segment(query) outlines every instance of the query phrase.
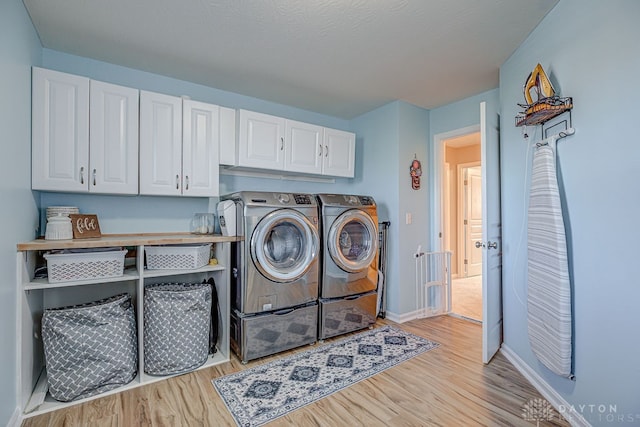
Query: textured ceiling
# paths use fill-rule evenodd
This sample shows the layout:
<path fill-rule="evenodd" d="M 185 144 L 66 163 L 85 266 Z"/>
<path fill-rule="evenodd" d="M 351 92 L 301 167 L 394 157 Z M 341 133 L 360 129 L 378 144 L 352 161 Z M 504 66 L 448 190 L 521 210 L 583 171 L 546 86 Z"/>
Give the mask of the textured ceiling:
<path fill-rule="evenodd" d="M 394 100 L 402 100 L 426 108 L 433 108 L 498 86 L 499 67 L 559 0 L 208 0 L 23 0 L 45 47 L 198 83 L 217 88 L 346 119 L 350 119 Z"/>

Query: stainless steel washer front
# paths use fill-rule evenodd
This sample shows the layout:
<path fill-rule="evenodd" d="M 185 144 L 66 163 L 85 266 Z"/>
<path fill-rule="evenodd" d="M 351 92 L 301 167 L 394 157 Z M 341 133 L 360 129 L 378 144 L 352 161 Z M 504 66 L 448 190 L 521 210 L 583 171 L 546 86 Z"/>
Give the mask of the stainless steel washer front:
<path fill-rule="evenodd" d="M 221 197 L 236 201 L 238 211 L 242 212 L 241 225 L 238 235 L 246 238 L 242 241 L 237 243 L 235 277 L 232 283 L 232 292 L 234 308 L 244 315 L 273 311 L 305 304 L 317 300 L 319 285 L 319 245 L 318 223 L 319 213 L 317 203 L 313 195 L 304 194 L 253 192 L 241 192 Z"/>

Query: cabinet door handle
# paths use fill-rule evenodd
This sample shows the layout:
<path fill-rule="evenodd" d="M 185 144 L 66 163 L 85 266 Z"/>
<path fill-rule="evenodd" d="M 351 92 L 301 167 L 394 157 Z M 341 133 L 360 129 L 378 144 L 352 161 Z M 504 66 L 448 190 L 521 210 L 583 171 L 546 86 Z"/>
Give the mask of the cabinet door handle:
<path fill-rule="evenodd" d="M 328 145 L 325 145 L 325 157 L 328 157 L 329 152 Z"/>
<path fill-rule="evenodd" d="M 185 190 L 189 190 L 189 179 L 188 175 L 186 176 L 185 177 Z"/>
<path fill-rule="evenodd" d="M 319 156 L 321 157 L 323 152 L 323 148 L 322 144 L 319 144 Z"/>
<path fill-rule="evenodd" d="M 176 189 L 179 189 L 179 176 L 180 175 L 176 174 Z"/>
<path fill-rule="evenodd" d="M 84 184 L 84 169 L 83 165 L 80 169 L 80 183 L 83 184 Z"/>
<path fill-rule="evenodd" d="M 283 151 L 284 149 L 284 139 L 283 137 L 279 138 L 281 139 L 281 143 L 280 150 Z"/>
<path fill-rule="evenodd" d="M 94 167 L 93 171 L 92 176 L 93 174 L 93 186 L 96 186 L 96 170 Z"/>

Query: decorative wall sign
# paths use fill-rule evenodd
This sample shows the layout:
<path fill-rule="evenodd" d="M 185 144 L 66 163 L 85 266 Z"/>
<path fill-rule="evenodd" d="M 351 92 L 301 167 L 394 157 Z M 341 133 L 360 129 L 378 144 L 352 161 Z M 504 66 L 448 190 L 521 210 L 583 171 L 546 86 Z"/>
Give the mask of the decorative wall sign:
<path fill-rule="evenodd" d="M 411 183 L 412 189 L 416 190 L 420 189 L 420 181 L 422 173 L 421 167 L 421 163 L 415 156 L 411 164 L 410 169 Z"/>
<path fill-rule="evenodd" d="M 74 239 L 95 238 L 101 237 L 101 233 L 97 215 L 93 214 L 86 215 L 84 214 L 70 214 L 71 221 Z"/>

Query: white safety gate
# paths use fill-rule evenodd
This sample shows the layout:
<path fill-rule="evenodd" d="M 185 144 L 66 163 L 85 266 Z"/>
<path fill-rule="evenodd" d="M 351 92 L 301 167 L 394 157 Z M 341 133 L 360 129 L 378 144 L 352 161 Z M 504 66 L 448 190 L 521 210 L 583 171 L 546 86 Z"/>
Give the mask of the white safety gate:
<path fill-rule="evenodd" d="M 416 261 L 416 279 L 415 283 L 416 287 L 416 310 L 418 319 L 448 313 L 451 311 L 451 271 L 450 267 L 451 259 L 451 252 L 422 252 L 419 250 L 414 254 Z"/>

